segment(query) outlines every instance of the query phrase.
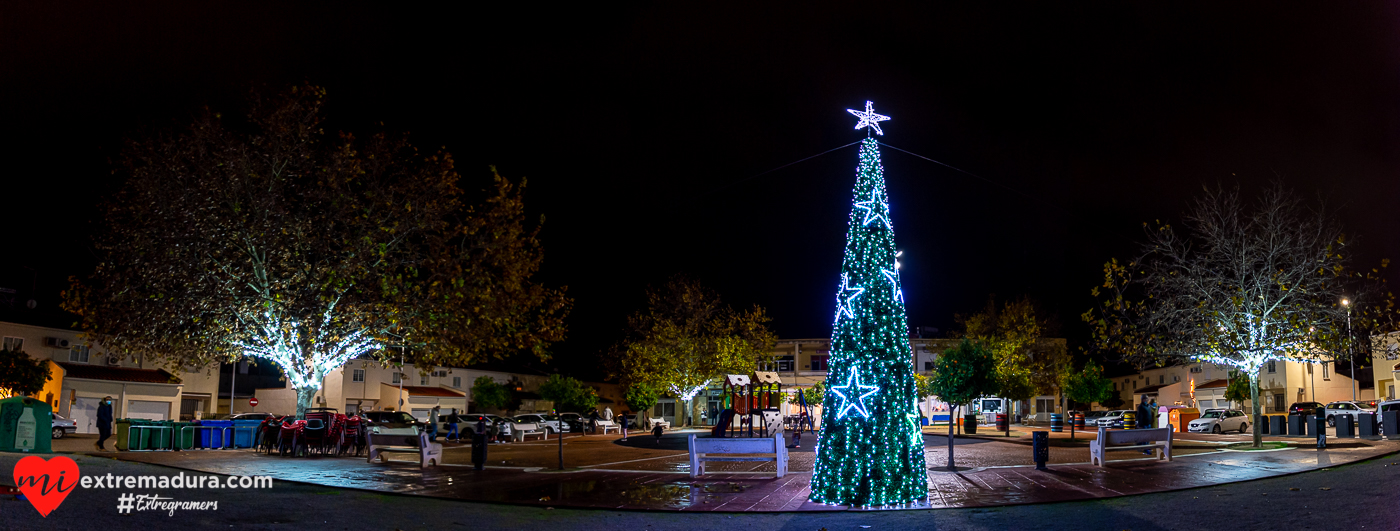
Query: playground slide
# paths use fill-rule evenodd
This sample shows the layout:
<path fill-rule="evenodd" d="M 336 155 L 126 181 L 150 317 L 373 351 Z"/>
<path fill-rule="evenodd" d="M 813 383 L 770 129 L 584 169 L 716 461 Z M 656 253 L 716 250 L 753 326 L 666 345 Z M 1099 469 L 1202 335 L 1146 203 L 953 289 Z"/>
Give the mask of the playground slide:
<path fill-rule="evenodd" d="M 720 414 L 715 425 L 712 430 L 712 437 L 725 437 L 727 432 L 736 412 L 734 409 L 725 409 Z"/>

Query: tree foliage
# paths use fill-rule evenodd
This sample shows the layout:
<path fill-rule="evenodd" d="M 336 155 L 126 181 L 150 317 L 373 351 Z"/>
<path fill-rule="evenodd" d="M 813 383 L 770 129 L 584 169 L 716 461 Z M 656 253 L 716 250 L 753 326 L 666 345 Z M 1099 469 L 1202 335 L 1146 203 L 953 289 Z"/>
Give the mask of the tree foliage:
<path fill-rule="evenodd" d="M 1096 403 L 1102 404 L 1117 395 L 1112 381 L 1104 377 L 1101 368 L 1092 361 L 1088 361 L 1081 371 L 1068 373 L 1064 378 L 1063 387 L 1066 397 L 1072 401 L 1085 404 Z"/>
<path fill-rule="evenodd" d="M 326 372 L 357 356 L 386 357 L 385 346 L 404 346 L 418 366 L 463 365 L 520 351 L 546 357 L 548 344 L 562 339 L 570 302 L 562 292 L 530 281 L 542 262 L 538 230 L 525 225 L 522 187 L 497 175 L 482 205 L 467 205 L 449 153 L 422 154 L 403 137 L 382 133 L 361 140 L 350 134 L 326 135 L 321 124 L 325 90 L 308 85 L 270 96 L 253 94 L 245 121 L 229 121 L 207 109 L 182 131 L 128 141 L 116 171 L 127 178 L 124 186 L 105 206 L 105 225 L 94 241 L 99 261 L 91 277 L 73 280 L 65 295 L 65 308 L 80 315 L 83 329 L 116 355 L 139 353 L 189 367 L 248 356 L 270 359 L 281 367 L 306 406 Z"/>
<path fill-rule="evenodd" d="M 818 406 L 824 404 L 825 392 L 825 387 L 824 382 L 816 382 L 812 387 L 800 390 L 803 394 L 803 398 L 808 406 Z M 789 404 L 798 404 L 799 402 L 797 393 L 793 393 L 789 398 Z"/>
<path fill-rule="evenodd" d="M 684 276 L 674 276 L 663 286 L 647 290 L 647 308 L 628 317 L 628 337 L 613 350 L 613 372 L 629 385 L 644 384 L 688 400 L 715 378 L 725 374 L 746 374 L 753 371 L 756 360 L 769 354 L 777 338 L 767 327 L 769 320 L 763 308 L 757 306 L 746 312 L 736 311 L 722 303 L 717 293 Z"/>
<path fill-rule="evenodd" d="M 43 360 L 33 359 L 21 350 L 0 350 L 0 398 L 6 398 L 12 396 L 29 396 L 38 393 L 51 378 L 51 372 L 50 365 Z"/>
<path fill-rule="evenodd" d="M 956 319 L 963 329 L 962 337 L 980 342 L 992 352 L 996 360 L 997 395 L 1016 401 L 1029 399 L 1038 394 L 1056 394 L 1064 374 L 1068 372 L 1071 360 L 1061 344 L 1040 345 L 1040 340 L 1053 325 L 1046 319 L 1037 316 L 1035 305 L 1027 297 L 1006 303 L 999 309 L 990 298 L 984 311 L 967 316 L 957 315 Z"/>
<path fill-rule="evenodd" d="M 1114 260 L 1105 265 L 1104 283 L 1091 291 L 1100 303 L 1082 317 L 1093 328 L 1094 350 L 1111 353 L 1140 368 L 1178 364 L 1191 360 L 1231 365 L 1257 382 L 1260 367 L 1271 359 L 1315 363 L 1332 358 L 1347 348 L 1346 311 L 1340 301 L 1350 299 L 1355 327 L 1373 330 L 1393 316 L 1394 296 L 1385 290 L 1379 268 L 1363 273 L 1350 269 L 1351 243 L 1331 214 L 1324 207 L 1310 207 L 1279 184 L 1266 189 L 1253 205 L 1246 205 L 1237 190 L 1209 189 L 1187 210 L 1183 231 L 1162 222 L 1149 229 L 1139 257 L 1125 264 Z M 1260 414 L 1258 395 L 1253 392 L 1254 415 Z M 1256 422 L 1254 442 L 1259 445 L 1262 435 Z"/>
<path fill-rule="evenodd" d="M 631 411 L 638 412 L 648 411 L 659 401 L 660 393 L 657 388 L 649 384 L 642 382 L 631 382 L 626 387 L 624 400 Z"/>
<path fill-rule="evenodd" d="M 960 405 L 969 403 L 979 397 L 993 395 L 1000 389 L 995 373 L 997 363 L 995 354 L 980 343 L 965 339 L 957 347 L 949 349 L 935 359 L 934 375 L 930 382 L 929 390 L 935 396 L 951 405 Z"/>
<path fill-rule="evenodd" d="M 592 411 L 596 408 L 599 398 L 595 389 L 571 377 L 567 377 L 557 374 L 553 374 L 540 387 L 538 393 L 545 399 L 554 402 L 557 412 L 587 412 Z"/>
<path fill-rule="evenodd" d="M 1230 371 L 1226 390 L 1223 397 L 1230 401 L 1240 403 L 1245 403 L 1250 401 L 1253 395 L 1250 393 L 1259 391 L 1259 387 L 1255 384 L 1254 391 L 1251 390 L 1251 380 L 1248 375 L 1236 370 Z"/>
<path fill-rule="evenodd" d="M 473 383 L 471 400 L 479 409 L 505 409 L 511 402 L 511 390 L 505 386 L 497 382 L 489 376 L 480 376 Z"/>

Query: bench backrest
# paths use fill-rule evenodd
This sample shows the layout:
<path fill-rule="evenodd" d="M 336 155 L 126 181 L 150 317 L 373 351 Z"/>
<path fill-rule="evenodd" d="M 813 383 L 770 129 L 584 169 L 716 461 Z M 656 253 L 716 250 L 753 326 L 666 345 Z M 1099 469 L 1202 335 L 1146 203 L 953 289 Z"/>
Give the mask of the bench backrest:
<path fill-rule="evenodd" d="M 519 423 L 514 426 L 514 428 L 522 432 L 532 432 L 538 430 L 538 425 L 533 423 Z"/>
<path fill-rule="evenodd" d="M 370 443 L 375 446 L 404 446 L 409 447 L 422 448 L 422 441 L 426 438 L 424 434 L 412 435 L 388 434 L 375 434 L 373 433 L 369 435 Z"/>
<path fill-rule="evenodd" d="M 1168 440 L 1170 428 L 1158 428 L 1156 429 L 1112 430 L 1103 430 L 1104 436 L 1104 440 L 1100 443 L 1106 446 L 1125 445 L 1132 445 L 1158 441 L 1164 441 Z"/>
<path fill-rule="evenodd" d="M 776 439 L 771 437 L 761 438 L 705 438 L 695 437 L 693 441 L 693 452 L 698 453 L 729 453 L 733 454 L 750 453 L 778 453 L 778 443 Z"/>
<path fill-rule="evenodd" d="M 664 418 L 649 418 L 650 423 L 654 424 L 661 423 L 665 423 L 665 422 Z"/>
<path fill-rule="evenodd" d="M 613 421 L 607 420 L 600 420 L 596 421 L 596 426 L 613 426 L 617 424 Z"/>

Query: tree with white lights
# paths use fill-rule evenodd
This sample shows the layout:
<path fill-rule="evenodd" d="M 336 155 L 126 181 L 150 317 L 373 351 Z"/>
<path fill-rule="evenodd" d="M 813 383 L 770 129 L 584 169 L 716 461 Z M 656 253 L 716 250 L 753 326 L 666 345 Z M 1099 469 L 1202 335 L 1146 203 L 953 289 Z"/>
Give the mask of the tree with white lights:
<path fill-rule="evenodd" d="M 826 392 L 810 500 L 821 503 L 857 506 L 888 506 L 924 502 L 928 494 L 923 441 L 916 405 L 918 395 L 910 360 L 911 350 L 889 206 L 877 142 L 869 136 L 861 144 L 844 257 L 838 283 Z M 874 113 L 868 101 L 864 111 L 849 110 L 860 119 L 857 129 L 866 127 L 882 135 L 878 123 L 889 118 Z"/>
<path fill-rule="evenodd" d="M 76 280 L 65 295 L 65 307 L 81 316 L 81 326 L 110 352 L 162 358 L 177 366 L 198 366 L 246 357 L 265 359 L 279 366 L 298 395 L 298 414 L 310 405 L 326 374 L 353 358 L 400 359 L 425 367 L 466 364 L 524 350 L 545 357 L 548 343 L 562 339 L 569 301 L 561 292 L 530 281 L 542 260 L 537 230 L 525 227 L 521 187 L 498 176 L 483 205 L 467 205 L 450 154 L 421 154 L 403 138 L 380 133 L 364 141 L 347 134 L 326 136 L 322 128 L 323 89 L 306 85 L 275 96 L 253 96 L 247 119 L 226 123 L 221 115 L 206 111 L 185 130 L 128 143 L 116 172 L 127 178 L 124 188 L 106 203 L 105 229 L 94 240 L 100 262 L 89 279 Z"/>
<path fill-rule="evenodd" d="M 1355 321 L 1368 325 L 1388 316 L 1394 297 L 1385 292 L 1377 270 L 1362 274 L 1349 269 L 1349 243 L 1337 222 L 1323 208 L 1310 209 L 1283 187 L 1276 185 L 1266 190 L 1251 208 L 1242 203 L 1237 190 L 1208 190 L 1188 211 L 1184 232 L 1166 223 L 1148 229 L 1142 256 L 1125 265 L 1113 260 L 1105 266 L 1105 284 L 1092 290 L 1100 305 L 1082 316 L 1093 327 L 1096 350 L 1116 353 L 1138 367 L 1165 366 L 1193 360 L 1231 366 L 1247 375 L 1255 420 L 1262 413 L 1257 384 L 1261 367 L 1272 359 L 1320 364 L 1347 352 L 1346 304 L 1351 305 Z M 1261 446 L 1262 433 L 1256 420 L 1253 433 L 1255 446 Z"/>

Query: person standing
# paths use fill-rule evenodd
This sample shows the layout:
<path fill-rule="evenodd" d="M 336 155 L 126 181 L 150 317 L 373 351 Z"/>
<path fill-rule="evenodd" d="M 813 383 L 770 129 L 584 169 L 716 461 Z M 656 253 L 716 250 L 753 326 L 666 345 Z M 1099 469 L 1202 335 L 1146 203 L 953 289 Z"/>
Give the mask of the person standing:
<path fill-rule="evenodd" d="M 438 430 L 440 406 L 434 406 L 430 411 L 428 418 L 428 427 L 429 441 L 435 442 L 436 437 L 438 433 Z"/>
<path fill-rule="evenodd" d="M 106 395 L 100 403 L 97 409 L 97 418 L 96 423 L 99 434 L 99 438 L 94 446 L 100 451 L 106 451 L 104 443 L 111 435 L 113 419 L 112 397 Z"/>
<path fill-rule="evenodd" d="M 1137 429 L 1146 429 L 1152 426 L 1150 417 L 1151 417 L 1149 398 L 1144 396 L 1141 403 L 1138 407 L 1136 413 L 1137 417 Z M 1152 455 L 1152 450 L 1146 449 L 1141 452 L 1145 455 Z"/>
<path fill-rule="evenodd" d="M 485 462 L 487 458 L 487 424 L 484 416 L 480 416 L 473 431 L 472 440 L 472 460 L 475 470 L 483 470 Z"/>
<path fill-rule="evenodd" d="M 624 413 L 618 417 L 622 436 L 620 440 L 626 443 L 628 436 L 628 427 L 629 429 L 628 415 Z"/>
<path fill-rule="evenodd" d="M 655 438 L 656 443 L 658 446 L 663 436 L 664 430 L 662 425 L 658 423 L 654 427 L 652 431 Z"/>
<path fill-rule="evenodd" d="M 447 422 L 448 432 L 445 439 L 459 443 L 460 440 L 460 435 L 458 431 L 458 426 L 460 419 L 455 408 L 453 408 L 447 418 Z"/>

